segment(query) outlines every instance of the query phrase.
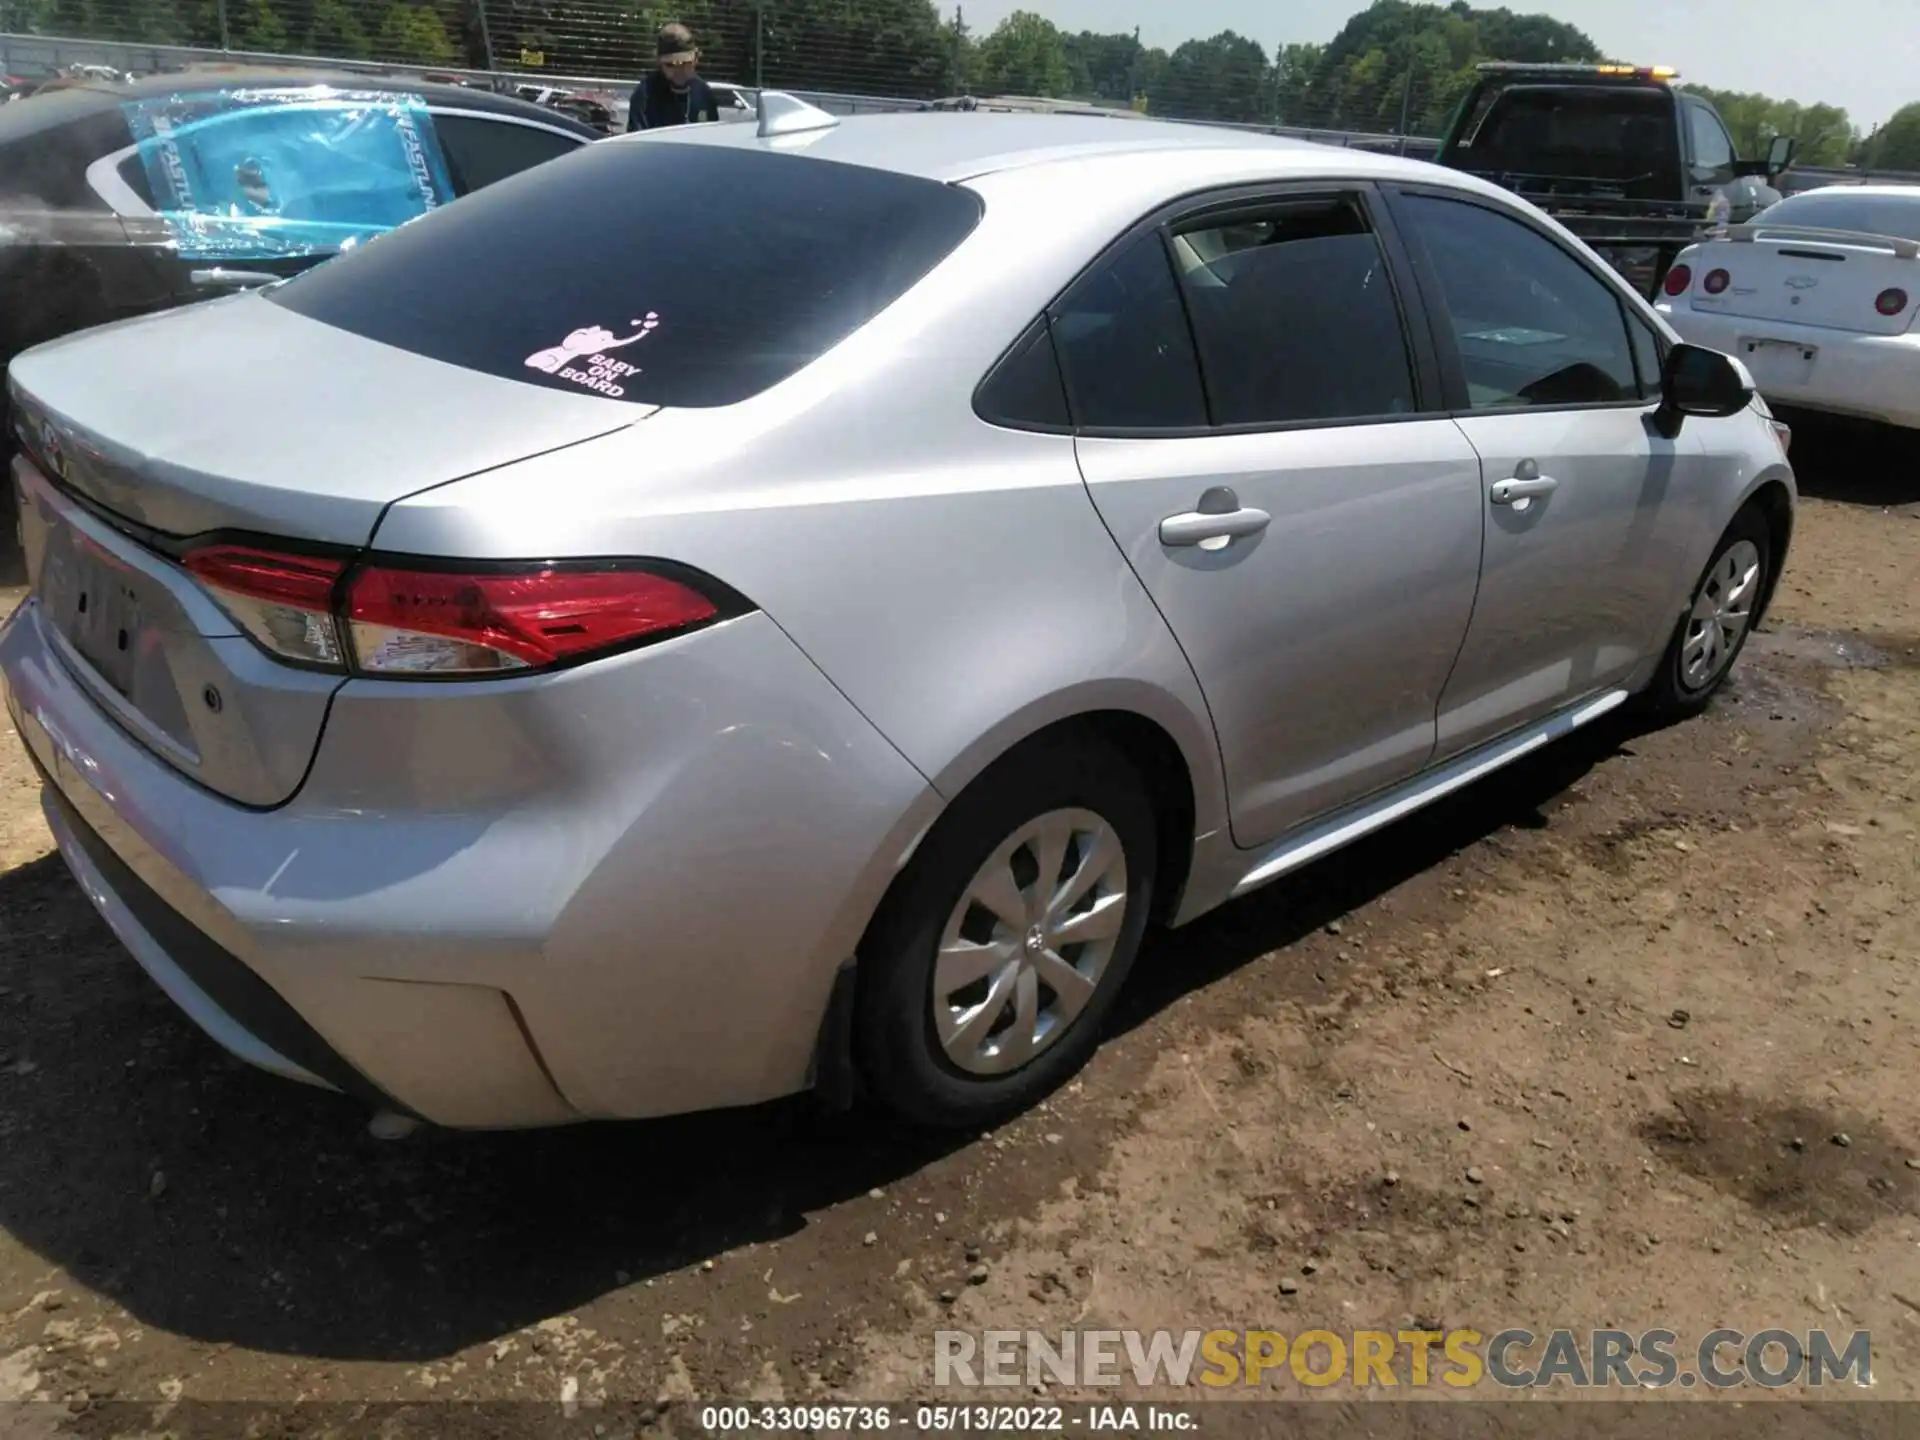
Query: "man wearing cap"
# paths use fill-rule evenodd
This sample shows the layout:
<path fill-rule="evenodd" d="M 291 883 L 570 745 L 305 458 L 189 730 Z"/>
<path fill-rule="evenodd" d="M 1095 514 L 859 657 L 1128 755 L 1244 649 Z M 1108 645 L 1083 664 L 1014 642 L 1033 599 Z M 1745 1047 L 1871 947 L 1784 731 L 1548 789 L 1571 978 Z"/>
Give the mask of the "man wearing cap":
<path fill-rule="evenodd" d="M 697 74 L 698 51 L 691 31 L 683 24 L 671 23 L 662 27 L 657 36 L 657 70 L 641 79 L 631 97 L 627 128 L 629 132 L 685 123 L 719 120 L 718 107 L 710 87 Z"/>

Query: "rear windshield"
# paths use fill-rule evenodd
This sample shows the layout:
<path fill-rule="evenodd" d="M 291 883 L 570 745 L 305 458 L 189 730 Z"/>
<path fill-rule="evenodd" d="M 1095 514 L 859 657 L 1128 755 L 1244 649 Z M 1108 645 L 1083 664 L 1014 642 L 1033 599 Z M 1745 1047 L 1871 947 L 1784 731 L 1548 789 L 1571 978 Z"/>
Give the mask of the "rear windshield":
<path fill-rule="evenodd" d="M 1840 230 L 1920 241 L 1920 186 L 1911 197 L 1838 193 L 1805 194 L 1784 199 L 1756 215 L 1753 223 Z"/>
<path fill-rule="evenodd" d="M 680 407 L 724 406 L 748 398 L 796 372 L 874 317 L 962 242 L 981 217 L 979 197 L 958 187 L 870 168 L 711 143 L 606 141 L 522 173 L 400 227 L 269 292 L 271 301 L 312 319 L 434 359 L 505 378 L 627 402 Z"/>
<path fill-rule="evenodd" d="M 1459 150 L 1472 168 L 1625 180 L 1672 168 L 1678 164 L 1676 109 L 1670 92 L 1658 87 L 1517 85 L 1502 89 L 1490 88 L 1460 133 Z"/>

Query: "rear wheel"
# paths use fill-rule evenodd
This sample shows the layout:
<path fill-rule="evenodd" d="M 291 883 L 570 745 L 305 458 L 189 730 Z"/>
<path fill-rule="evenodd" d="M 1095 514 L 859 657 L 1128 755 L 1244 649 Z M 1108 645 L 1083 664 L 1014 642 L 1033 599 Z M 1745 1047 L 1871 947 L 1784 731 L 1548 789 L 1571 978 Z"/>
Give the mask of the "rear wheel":
<path fill-rule="evenodd" d="M 1147 923 L 1156 858 L 1156 828 L 1146 790 L 1127 761 L 1109 746 L 1092 738 L 1047 743 L 1003 762 L 961 796 L 928 836 L 886 902 L 862 948 L 855 1046 L 873 1093 L 882 1104 L 916 1124 L 977 1128 L 1029 1107 L 1078 1069 L 1098 1044 L 1100 1030 L 1134 958 Z"/>
<path fill-rule="evenodd" d="M 1693 592 L 1687 613 L 1680 619 L 1654 680 L 1640 698 L 1643 708 L 1662 718 L 1683 719 L 1703 712 L 1724 683 L 1751 632 L 1755 610 L 1770 581 L 1773 543 L 1766 521 L 1755 507 L 1742 510 L 1727 530 Z"/>

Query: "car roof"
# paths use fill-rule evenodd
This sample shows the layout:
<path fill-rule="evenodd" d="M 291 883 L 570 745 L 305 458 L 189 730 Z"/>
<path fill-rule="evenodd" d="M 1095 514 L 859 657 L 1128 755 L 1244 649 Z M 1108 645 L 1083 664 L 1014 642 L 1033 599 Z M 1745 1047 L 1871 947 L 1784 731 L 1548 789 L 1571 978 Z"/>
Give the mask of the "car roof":
<path fill-rule="evenodd" d="M 1816 195 L 1842 194 L 1875 198 L 1920 199 L 1920 184 L 1865 184 L 1853 185 L 1841 183 L 1818 186 L 1797 192 L 1792 198 Z"/>
<path fill-rule="evenodd" d="M 0 142 L 111 110 L 128 100 L 247 87 L 301 87 L 323 85 L 345 90 L 416 94 L 435 106 L 488 112 L 538 120 L 595 140 L 599 133 L 563 112 L 525 100 L 474 87 L 425 82 L 409 76 L 373 75 L 324 69 L 280 69 L 264 67 L 235 67 L 150 75 L 125 83 L 85 80 L 42 95 L 34 95 L 0 109 Z"/>
<path fill-rule="evenodd" d="M 680 126 L 612 138 L 602 144 L 671 143 L 770 148 L 951 183 L 1014 168 L 1116 154 L 1173 156 L 1194 150 L 1256 152 L 1271 157 L 1275 174 L 1317 175 L 1335 171 L 1411 179 L 1436 173 L 1428 163 L 1222 126 L 1077 114 L 926 111 L 885 113 L 839 117 L 834 127 L 763 138 L 749 124 Z M 1448 171 L 1450 181 L 1474 189 L 1470 178 Z"/>

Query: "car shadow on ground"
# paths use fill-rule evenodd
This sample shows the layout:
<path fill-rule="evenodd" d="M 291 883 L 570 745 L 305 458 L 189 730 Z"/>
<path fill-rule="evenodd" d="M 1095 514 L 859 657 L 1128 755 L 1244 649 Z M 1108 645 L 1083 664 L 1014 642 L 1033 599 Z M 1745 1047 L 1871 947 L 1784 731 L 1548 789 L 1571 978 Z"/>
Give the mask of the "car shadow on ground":
<path fill-rule="evenodd" d="M 1840 420 L 1781 408 L 1778 416 L 1794 428 L 1790 457 L 1801 494 L 1808 497 L 1879 508 L 1920 505 L 1920 434 L 1883 426 Z"/>

